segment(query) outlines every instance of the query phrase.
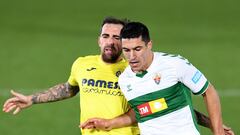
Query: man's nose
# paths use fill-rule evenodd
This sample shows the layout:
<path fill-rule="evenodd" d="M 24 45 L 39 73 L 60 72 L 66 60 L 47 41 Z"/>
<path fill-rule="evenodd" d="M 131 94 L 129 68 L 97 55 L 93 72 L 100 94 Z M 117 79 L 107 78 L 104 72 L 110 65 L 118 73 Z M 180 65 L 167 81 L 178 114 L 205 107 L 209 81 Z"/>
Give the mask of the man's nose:
<path fill-rule="evenodd" d="M 131 51 L 130 52 L 130 60 L 132 60 L 136 58 L 136 54 L 134 50 L 133 50 Z"/>
<path fill-rule="evenodd" d="M 114 39 L 112 38 L 108 38 L 107 40 L 107 44 L 111 45 L 114 44 Z"/>

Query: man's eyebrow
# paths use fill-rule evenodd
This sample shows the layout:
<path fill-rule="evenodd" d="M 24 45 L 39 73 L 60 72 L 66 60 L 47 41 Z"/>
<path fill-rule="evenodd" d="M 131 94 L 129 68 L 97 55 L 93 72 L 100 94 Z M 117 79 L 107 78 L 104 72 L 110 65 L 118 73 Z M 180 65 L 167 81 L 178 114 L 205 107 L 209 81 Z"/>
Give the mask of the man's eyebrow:
<path fill-rule="evenodd" d="M 122 49 L 130 49 L 135 50 L 137 48 L 142 48 L 142 46 L 137 46 L 133 48 L 130 48 L 122 47 Z"/>
<path fill-rule="evenodd" d="M 101 34 L 101 36 L 108 36 L 110 35 L 106 33 L 102 33 L 104 34 Z"/>
<path fill-rule="evenodd" d="M 122 49 L 128 49 L 130 48 L 122 47 Z"/>
<path fill-rule="evenodd" d="M 137 46 L 133 48 L 134 50 L 138 48 L 142 48 L 142 46 Z"/>
<path fill-rule="evenodd" d="M 120 35 L 113 35 L 113 37 L 120 37 Z"/>

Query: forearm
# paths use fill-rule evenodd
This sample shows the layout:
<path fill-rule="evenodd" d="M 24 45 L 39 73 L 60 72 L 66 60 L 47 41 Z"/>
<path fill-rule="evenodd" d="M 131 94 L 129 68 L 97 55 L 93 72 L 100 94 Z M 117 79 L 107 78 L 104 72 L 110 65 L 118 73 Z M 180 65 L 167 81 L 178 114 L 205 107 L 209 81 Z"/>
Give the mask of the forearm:
<path fill-rule="evenodd" d="M 77 94 L 79 90 L 78 87 L 74 87 L 69 85 L 68 83 L 62 83 L 48 89 L 43 92 L 36 93 L 32 95 L 30 95 L 31 99 L 33 104 L 44 103 L 49 102 L 53 102 L 61 100 L 72 97 Z"/>
<path fill-rule="evenodd" d="M 221 110 L 220 100 L 216 91 L 212 85 L 210 84 L 208 89 L 207 90 L 203 95 L 207 108 L 211 122 L 212 129 L 214 134 L 220 135 L 225 133 L 224 132 L 222 125 L 222 121 Z"/>
<path fill-rule="evenodd" d="M 131 109 L 132 110 L 128 110 L 130 111 L 120 116 L 110 120 L 111 129 L 124 127 L 129 126 L 135 123 L 136 123 L 135 112 Z"/>
<path fill-rule="evenodd" d="M 211 130 L 211 123 L 209 117 L 208 117 L 205 115 L 201 113 L 194 109 L 195 114 L 197 121 L 198 124 L 207 128 L 210 128 Z"/>

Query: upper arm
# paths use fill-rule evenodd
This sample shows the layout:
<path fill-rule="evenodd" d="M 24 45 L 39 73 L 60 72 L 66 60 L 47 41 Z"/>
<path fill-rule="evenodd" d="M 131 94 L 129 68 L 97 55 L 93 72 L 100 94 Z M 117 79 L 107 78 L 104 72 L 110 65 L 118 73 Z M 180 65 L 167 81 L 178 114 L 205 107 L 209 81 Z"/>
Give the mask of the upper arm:
<path fill-rule="evenodd" d="M 204 98 L 205 96 L 206 98 L 206 95 L 213 97 L 218 96 L 217 92 L 213 85 L 210 83 L 209 83 L 208 87 L 207 87 L 205 92 L 202 94 Z"/>
<path fill-rule="evenodd" d="M 67 90 L 71 93 L 71 96 L 75 96 L 79 91 L 79 86 L 74 86 L 72 85 L 68 82 L 66 82 L 66 86 Z"/>

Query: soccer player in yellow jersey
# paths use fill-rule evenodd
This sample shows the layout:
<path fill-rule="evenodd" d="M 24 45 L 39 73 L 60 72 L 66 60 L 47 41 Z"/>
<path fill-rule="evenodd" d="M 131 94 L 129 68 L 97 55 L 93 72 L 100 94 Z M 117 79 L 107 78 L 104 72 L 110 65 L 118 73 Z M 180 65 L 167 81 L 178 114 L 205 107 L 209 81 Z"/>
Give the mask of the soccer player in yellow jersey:
<path fill-rule="evenodd" d="M 5 112 L 9 112 L 13 111 L 13 114 L 16 114 L 23 109 L 29 107 L 33 104 L 52 102 L 61 100 L 73 97 L 80 91 L 80 107 L 81 113 L 80 115 L 81 123 L 92 117 L 114 118 L 128 112 L 129 108 L 128 104 L 124 97 L 119 88 L 118 82 L 118 78 L 121 73 L 125 68 L 127 66 L 127 62 L 121 57 L 121 51 L 122 51 L 120 39 L 120 31 L 126 22 L 123 20 L 116 19 L 111 17 L 108 17 L 103 21 L 100 35 L 98 41 L 99 46 L 101 50 L 101 55 L 89 56 L 84 57 L 80 57 L 76 60 L 72 66 L 70 77 L 66 83 L 59 84 L 49 89 L 44 92 L 36 93 L 35 94 L 26 96 L 17 92 L 11 91 L 13 97 L 7 100 L 4 105 L 3 110 Z M 86 129 L 82 129 L 82 135 L 134 135 L 138 134 L 137 126 L 128 126 L 126 127 L 120 128 L 109 131 L 94 130 Z"/>

